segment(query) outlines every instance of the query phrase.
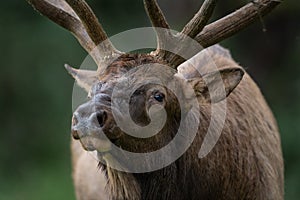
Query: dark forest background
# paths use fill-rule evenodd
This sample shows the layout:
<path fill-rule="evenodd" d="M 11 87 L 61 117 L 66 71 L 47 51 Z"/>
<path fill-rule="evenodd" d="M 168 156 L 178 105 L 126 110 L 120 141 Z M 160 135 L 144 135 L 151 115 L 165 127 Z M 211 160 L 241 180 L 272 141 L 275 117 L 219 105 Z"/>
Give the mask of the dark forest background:
<path fill-rule="evenodd" d="M 74 81 L 65 71 L 63 64 L 68 63 L 79 66 L 87 54 L 69 33 L 35 12 L 25 0 L 7 0 L 1 2 L 0 11 L 0 137 L 0 200 L 36 200 L 75 199 L 72 185 L 69 146 L 72 109 L 72 90 Z M 300 4 L 297 0 L 284 1 L 274 12 L 237 35 L 221 43 L 230 50 L 233 56 L 254 78 L 260 86 L 276 117 L 281 131 L 282 143 L 285 161 L 285 182 L 286 200 L 300 200 L 300 27 Z M 90 4 L 94 9 L 107 33 L 111 36 L 126 30 L 150 25 L 143 8 L 142 0 L 89 0 Z M 161 0 L 159 2 L 174 30 L 180 30 L 198 9 L 203 1 L 197 0 Z M 219 2 L 213 19 L 215 19 L 235 10 L 249 1 L 228 0 Z"/>

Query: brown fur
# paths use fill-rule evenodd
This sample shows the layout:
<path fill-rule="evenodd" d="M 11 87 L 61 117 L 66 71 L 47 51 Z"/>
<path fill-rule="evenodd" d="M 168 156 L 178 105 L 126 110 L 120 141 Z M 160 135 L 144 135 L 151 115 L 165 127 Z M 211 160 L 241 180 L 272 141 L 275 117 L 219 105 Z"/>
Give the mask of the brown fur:
<path fill-rule="evenodd" d="M 77 143 L 77 141 L 72 140 L 73 165 L 74 171 L 73 175 L 77 199 L 170 199 L 174 200 L 178 199 L 245 200 L 283 200 L 283 164 L 279 134 L 275 120 L 259 89 L 249 75 L 245 74 L 243 79 L 227 98 L 227 112 L 226 121 L 221 136 L 213 150 L 205 157 L 199 160 L 198 153 L 210 121 L 211 104 L 200 104 L 201 120 L 197 136 L 187 152 L 176 161 L 167 167 L 157 171 L 147 173 L 135 174 L 125 173 L 103 166 L 103 170 L 96 170 L 97 163 L 87 155 Z M 146 151 L 156 149 L 163 145 L 172 138 L 177 126 L 177 120 L 175 116 L 173 120 L 169 120 L 162 133 L 147 140 L 142 141 L 123 136 L 119 141 L 120 145 L 130 144 L 126 149 L 133 151 Z M 125 55 L 107 68 L 106 72 L 100 76 L 100 80 L 107 83 L 120 76 L 128 70 L 140 64 L 158 62 L 150 56 L 130 55 Z M 212 56 L 219 69 L 233 67 L 241 68 L 228 56 L 216 53 Z M 190 78 L 199 76 L 194 70 L 188 69 L 182 72 L 184 77 Z M 176 105 L 175 100 L 171 98 L 169 106 L 172 115 L 176 114 Z M 210 70 L 211 63 L 203 63 L 203 70 Z M 162 141 L 157 147 L 155 141 Z"/>

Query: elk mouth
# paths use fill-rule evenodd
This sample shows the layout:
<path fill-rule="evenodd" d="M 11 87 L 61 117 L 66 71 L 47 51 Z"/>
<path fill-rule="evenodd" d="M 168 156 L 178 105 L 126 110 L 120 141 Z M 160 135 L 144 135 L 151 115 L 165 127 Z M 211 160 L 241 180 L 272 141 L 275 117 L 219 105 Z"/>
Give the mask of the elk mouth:
<path fill-rule="evenodd" d="M 111 149 L 111 142 L 109 140 L 105 140 L 94 137 L 86 136 L 79 139 L 79 140 L 83 147 L 86 151 L 90 151 L 105 152 L 109 152 Z"/>
<path fill-rule="evenodd" d="M 118 127 L 117 126 L 107 127 L 108 126 L 100 127 L 95 129 L 87 127 L 81 127 L 76 126 L 72 128 L 72 133 L 73 137 L 75 140 L 79 140 L 82 145 L 83 148 L 87 151 L 96 151 L 100 153 L 108 152 L 112 149 L 112 145 L 119 147 L 117 148 L 121 148 L 120 141 L 120 131 Z M 111 137 L 111 135 L 113 135 L 116 137 Z"/>

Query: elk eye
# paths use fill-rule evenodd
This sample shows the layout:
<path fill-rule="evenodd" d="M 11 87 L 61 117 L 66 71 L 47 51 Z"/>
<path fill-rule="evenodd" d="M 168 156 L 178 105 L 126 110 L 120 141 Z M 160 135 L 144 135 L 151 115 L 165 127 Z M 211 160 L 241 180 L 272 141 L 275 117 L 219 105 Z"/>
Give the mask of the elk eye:
<path fill-rule="evenodd" d="M 165 95 L 161 93 L 157 93 L 154 95 L 154 99 L 159 102 L 163 102 L 165 96 L 163 96 Z"/>

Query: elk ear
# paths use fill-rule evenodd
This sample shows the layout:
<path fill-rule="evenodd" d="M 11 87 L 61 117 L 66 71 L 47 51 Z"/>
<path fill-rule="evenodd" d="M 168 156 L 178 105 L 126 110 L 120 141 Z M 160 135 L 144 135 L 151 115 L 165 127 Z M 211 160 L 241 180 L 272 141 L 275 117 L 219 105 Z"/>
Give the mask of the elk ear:
<path fill-rule="evenodd" d="M 96 71 L 84 70 L 80 70 L 73 68 L 67 64 L 65 64 L 65 67 L 68 72 L 76 81 L 79 86 L 84 89 L 88 92 L 89 92 L 91 88 L 98 80 L 97 73 Z"/>
<path fill-rule="evenodd" d="M 226 69 L 222 69 L 218 71 L 213 72 L 206 74 L 201 77 L 190 79 L 188 81 L 192 86 L 197 97 L 200 102 L 201 103 L 205 104 L 206 103 L 215 103 L 219 102 L 223 100 L 232 92 L 242 79 L 244 72 L 241 68 L 228 68 Z"/>

